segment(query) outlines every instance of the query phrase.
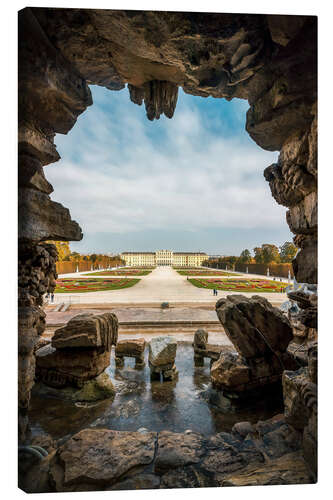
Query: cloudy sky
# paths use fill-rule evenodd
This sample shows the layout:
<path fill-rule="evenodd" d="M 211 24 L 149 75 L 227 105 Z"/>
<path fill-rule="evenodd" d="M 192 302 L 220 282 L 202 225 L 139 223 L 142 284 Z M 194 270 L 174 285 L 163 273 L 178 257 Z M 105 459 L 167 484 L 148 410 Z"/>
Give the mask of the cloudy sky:
<path fill-rule="evenodd" d="M 193 97 L 180 90 L 175 116 L 170 120 L 162 116 L 159 121 L 150 122 L 146 117 L 144 106 L 140 107 L 130 102 L 127 88 L 117 93 L 92 85 L 93 104 L 78 120 L 76 125 L 67 136 L 57 134 L 55 141 L 62 160 L 45 168 L 45 174 L 55 189 L 52 198 L 70 209 L 72 218 L 80 223 L 85 237 L 81 242 L 71 244 L 72 250 L 84 252 L 114 252 L 130 250 L 155 250 L 161 248 L 189 251 L 205 251 L 211 254 L 238 254 L 244 249 L 267 243 L 282 244 L 292 238 L 285 220 L 285 208 L 277 205 L 271 196 L 268 184 L 263 178 L 263 169 L 277 160 L 277 153 L 263 151 L 251 140 L 244 128 L 248 102 L 235 99 L 230 102 L 220 99 Z"/>

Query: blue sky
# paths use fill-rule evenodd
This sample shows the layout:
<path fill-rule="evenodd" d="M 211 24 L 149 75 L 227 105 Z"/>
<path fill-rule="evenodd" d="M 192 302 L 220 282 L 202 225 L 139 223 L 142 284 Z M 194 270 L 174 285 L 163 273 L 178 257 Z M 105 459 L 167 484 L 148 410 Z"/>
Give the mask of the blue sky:
<path fill-rule="evenodd" d="M 116 92 L 92 85 L 93 105 L 80 116 L 75 126 L 66 136 L 58 134 L 55 139 L 62 160 L 45 168 L 46 176 L 55 189 L 52 198 L 70 209 L 72 218 L 80 223 L 85 237 L 81 242 L 71 243 L 72 250 L 89 253 L 94 252 L 114 252 L 130 250 L 155 250 L 161 248 L 189 251 L 201 250 L 211 254 L 238 254 L 245 248 L 251 249 L 263 243 L 282 244 L 292 238 L 285 220 L 286 209 L 276 204 L 271 196 L 269 187 L 263 176 L 263 169 L 277 160 L 277 153 L 264 151 L 253 142 L 245 131 L 245 120 L 248 103 L 237 99 L 228 102 L 223 99 L 204 98 L 187 95 L 180 89 L 175 116 L 170 120 L 163 116 L 157 121 L 150 122 L 146 117 L 144 106 L 138 106 L 129 101 L 128 89 Z"/>

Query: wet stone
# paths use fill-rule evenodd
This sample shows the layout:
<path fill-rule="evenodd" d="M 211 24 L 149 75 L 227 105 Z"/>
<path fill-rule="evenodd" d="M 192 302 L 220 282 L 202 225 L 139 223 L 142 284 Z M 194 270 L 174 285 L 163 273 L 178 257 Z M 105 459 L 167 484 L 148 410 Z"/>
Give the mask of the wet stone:
<path fill-rule="evenodd" d="M 126 357 L 135 358 L 135 369 L 142 369 L 145 364 L 144 358 L 145 342 L 145 338 L 139 338 L 137 339 L 132 339 L 120 340 L 117 344 L 115 350 L 115 357 L 116 367 L 120 368 L 124 367 Z"/>
<path fill-rule="evenodd" d="M 98 315 L 94 315 L 91 313 L 84 313 L 75 316 L 69 320 L 65 326 L 56 330 L 52 339 L 52 346 L 57 349 L 90 348 L 102 348 L 108 352 L 111 348 L 111 344 L 116 345 L 118 336 L 118 320 L 115 314 L 111 313 L 106 313 Z"/>
<path fill-rule="evenodd" d="M 205 347 L 208 341 L 208 333 L 206 330 L 202 329 L 197 329 L 194 335 L 194 346 L 196 346 L 200 348 L 205 349 Z"/>
<path fill-rule="evenodd" d="M 149 361 L 151 365 L 158 366 L 164 366 L 169 365 L 174 363 L 176 357 L 177 345 L 177 341 L 173 337 L 169 336 L 152 338 L 149 344 Z"/>
<path fill-rule="evenodd" d="M 177 349 L 177 342 L 172 336 L 168 336 L 164 337 L 158 337 L 151 340 L 149 344 L 149 364 L 152 380 L 162 379 L 160 381 L 169 380 L 174 380 L 178 374 L 174 361 L 175 361 Z"/>
<path fill-rule="evenodd" d="M 233 426 L 232 431 L 234 434 L 238 435 L 243 438 L 245 438 L 247 435 L 252 434 L 255 432 L 255 428 L 253 426 L 250 422 L 238 422 Z"/>
<path fill-rule="evenodd" d="M 154 457 L 156 433 L 145 433 L 121 432 L 103 429 L 84 429 L 70 439 L 62 446 L 58 450 L 50 466 L 50 472 L 57 491 L 84 491 L 86 483 L 91 486 L 90 490 L 106 488 L 116 482 L 126 473 L 135 467 L 146 465 L 152 462 Z"/>
<path fill-rule="evenodd" d="M 116 392 L 111 380 L 107 374 L 104 372 L 92 379 L 84 381 L 79 388 L 70 386 L 64 387 L 52 387 L 41 382 L 37 382 L 34 387 L 33 391 L 41 397 L 54 398 L 65 401 L 70 401 L 74 403 L 85 402 L 95 402 L 107 399 L 113 399 Z"/>
<path fill-rule="evenodd" d="M 191 464 L 198 463 L 203 455 L 205 442 L 201 435 L 194 433 L 188 434 L 174 433 L 167 431 L 163 431 L 159 433 L 158 442 L 158 449 L 155 461 L 155 471 L 159 473 L 172 468 L 182 467 Z"/>
<path fill-rule="evenodd" d="M 96 377 L 104 371 L 110 365 L 110 352 L 106 351 L 100 352 L 96 349 L 89 349 L 84 350 L 76 349 L 67 350 L 63 349 L 55 349 L 50 343 L 36 351 L 36 375 L 37 379 L 52 387 L 65 387 L 69 385 L 75 387 L 82 387 L 85 382 Z"/>

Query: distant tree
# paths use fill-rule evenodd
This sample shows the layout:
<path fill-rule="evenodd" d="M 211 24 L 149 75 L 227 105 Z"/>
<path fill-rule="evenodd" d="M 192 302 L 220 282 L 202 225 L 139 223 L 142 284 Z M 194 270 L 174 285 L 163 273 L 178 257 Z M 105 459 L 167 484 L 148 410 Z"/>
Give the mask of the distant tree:
<path fill-rule="evenodd" d="M 91 254 L 89 258 L 92 263 L 95 264 L 95 263 L 97 259 L 97 255 L 95 254 Z"/>
<path fill-rule="evenodd" d="M 260 247 L 256 247 L 253 249 L 254 253 L 254 258 L 256 263 L 258 264 L 263 263 L 263 255 L 262 248 Z"/>
<path fill-rule="evenodd" d="M 227 266 L 229 267 L 227 268 L 233 267 L 238 260 L 238 257 L 236 256 L 226 256 L 218 258 L 217 265 L 218 268 L 222 268 L 223 269 Z"/>
<path fill-rule="evenodd" d="M 235 265 L 238 259 L 238 257 L 236 256 L 230 256 L 229 258 L 229 262 L 232 267 Z"/>
<path fill-rule="evenodd" d="M 268 244 L 263 244 L 262 247 L 262 260 L 264 264 L 268 264 L 281 262 L 280 261 L 280 256 L 278 247 L 276 245 Z"/>
<path fill-rule="evenodd" d="M 260 247 L 255 247 L 254 250 L 254 258 L 256 263 L 271 264 L 280 262 L 280 257 L 279 250 L 277 246 L 272 244 L 264 244 Z"/>
<path fill-rule="evenodd" d="M 250 263 L 252 259 L 250 251 L 247 249 L 246 249 L 242 251 L 238 260 L 239 263 L 242 264 L 248 264 Z"/>
<path fill-rule="evenodd" d="M 78 263 L 81 259 L 81 255 L 77 252 L 72 252 L 69 257 L 70 257 L 70 260 L 76 263 L 77 265 Z"/>
<path fill-rule="evenodd" d="M 297 252 L 297 247 L 291 242 L 285 242 L 280 248 L 280 256 L 281 262 L 288 263 L 292 261 L 295 256 Z"/>
<path fill-rule="evenodd" d="M 47 241 L 47 243 L 50 243 L 55 245 L 58 253 L 58 261 L 63 261 L 70 260 L 69 257 L 71 253 L 68 241 Z"/>

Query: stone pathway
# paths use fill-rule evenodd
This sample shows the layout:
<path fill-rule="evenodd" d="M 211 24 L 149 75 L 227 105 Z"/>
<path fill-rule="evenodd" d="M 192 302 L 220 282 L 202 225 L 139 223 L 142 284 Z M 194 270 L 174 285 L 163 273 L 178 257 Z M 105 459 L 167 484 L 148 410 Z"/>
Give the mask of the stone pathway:
<path fill-rule="evenodd" d="M 218 299 L 236 293 L 232 292 L 218 291 L 218 296 L 214 298 L 212 289 L 197 288 L 187 281 L 187 277 L 179 275 L 172 267 L 156 267 L 149 275 L 140 277 L 139 283 L 132 287 L 119 290 L 96 292 L 55 294 L 55 299 L 56 303 L 69 301 L 73 303 L 86 304 L 101 304 L 105 303 L 130 304 L 143 304 L 168 302 L 173 303 L 208 303 L 215 304 Z M 266 298 L 275 304 L 279 304 L 285 301 L 287 298 L 285 293 L 260 293 L 260 295 Z M 61 277 L 84 277 L 79 273 L 72 273 Z M 243 274 L 238 277 L 255 277 L 255 275 Z M 256 295 L 256 293 L 252 293 L 248 296 Z"/>
<path fill-rule="evenodd" d="M 215 321 L 219 323 L 215 310 L 214 305 L 208 308 L 197 306 L 195 308 L 185 307 L 171 307 L 167 309 L 163 309 L 157 306 L 155 307 L 114 307 L 111 303 L 107 308 L 107 312 L 114 312 L 117 316 L 120 323 L 137 323 L 144 324 L 148 322 L 172 322 L 177 323 L 184 322 L 188 323 L 194 320 L 211 323 Z M 86 307 L 82 308 L 78 306 L 72 307 L 66 311 L 57 312 L 49 306 L 46 310 L 48 325 L 63 323 L 67 323 L 73 316 L 80 314 L 86 311 L 95 314 L 101 314 L 106 311 L 93 306 L 88 308 Z"/>

